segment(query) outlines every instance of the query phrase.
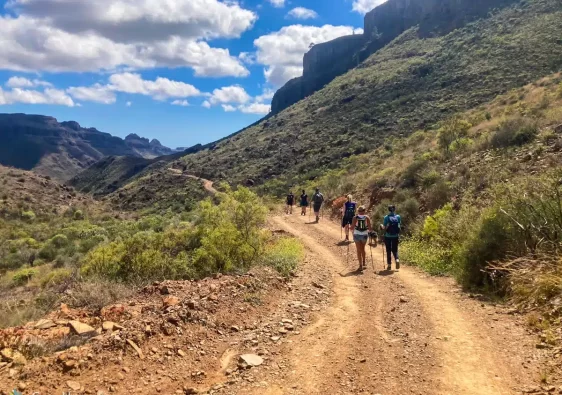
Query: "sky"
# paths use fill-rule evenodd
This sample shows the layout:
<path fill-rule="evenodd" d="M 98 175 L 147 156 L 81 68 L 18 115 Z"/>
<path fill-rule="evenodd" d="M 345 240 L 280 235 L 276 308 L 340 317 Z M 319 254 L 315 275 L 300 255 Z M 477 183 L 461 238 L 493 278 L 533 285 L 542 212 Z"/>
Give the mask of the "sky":
<path fill-rule="evenodd" d="M 362 32 L 364 14 L 387 0 L 56 0 L 0 0 L 0 112 L 52 115 L 60 121 L 75 120 L 85 127 L 93 127 L 120 137 L 133 133 L 159 141 L 168 147 L 185 147 L 217 140 L 254 122 L 268 113 L 273 93 L 290 79 L 302 75 L 302 58 L 311 43 L 320 43 L 345 35 Z"/>

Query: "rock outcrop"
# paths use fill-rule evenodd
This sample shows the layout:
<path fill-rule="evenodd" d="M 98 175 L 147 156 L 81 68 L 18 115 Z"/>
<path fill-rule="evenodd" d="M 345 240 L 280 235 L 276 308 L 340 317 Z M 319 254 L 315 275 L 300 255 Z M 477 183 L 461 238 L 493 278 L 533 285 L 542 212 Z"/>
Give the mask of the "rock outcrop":
<path fill-rule="evenodd" d="M 338 76 L 343 74 L 363 61 L 396 38 L 405 31 L 415 26 L 419 26 L 419 35 L 426 36 L 444 34 L 462 26 L 476 19 L 486 16 L 489 12 L 513 3 L 519 0 L 389 0 L 365 15 L 364 34 L 341 37 L 328 42 L 316 45 L 304 55 L 303 66 L 303 76 L 293 79 L 277 91 L 272 101 L 272 115 L 279 112 L 319 90 Z"/>

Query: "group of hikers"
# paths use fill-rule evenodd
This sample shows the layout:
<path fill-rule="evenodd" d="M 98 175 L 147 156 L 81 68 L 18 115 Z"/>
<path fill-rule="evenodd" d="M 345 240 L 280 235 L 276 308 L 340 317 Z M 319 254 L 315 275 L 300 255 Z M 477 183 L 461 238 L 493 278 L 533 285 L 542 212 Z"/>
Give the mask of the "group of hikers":
<path fill-rule="evenodd" d="M 349 242 L 350 238 L 350 231 L 353 230 L 353 240 L 356 244 L 359 267 L 357 271 L 362 272 L 367 268 L 366 261 L 366 247 L 369 242 L 375 243 L 378 236 L 377 232 L 373 228 L 370 217 L 366 214 L 366 210 L 365 206 L 359 206 L 353 199 L 352 195 L 347 195 L 347 200 L 342 207 L 341 215 L 342 221 L 341 225 L 345 232 L 345 241 Z M 384 240 L 386 252 L 387 271 L 392 271 L 392 256 L 394 256 L 396 270 L 400 270 L 400 264 L 398 250 L 399 238 L 402 226 L 401 216 L 396 213 L 396 207 L 393 205 L 388 205 L 388 212 L 379 228 L 381 232 L 384 232 Z M 324 197 L 317 187 L 312 198 L 312 204 L 315 216 L 315 222 L 319 223 L 321 209 L 324 202 Z M 301 215 L 306 216 L 306 212 L 309 205 L 308 195 L 303 189 L 300 199 Z M 290 191 L 286 198 L 287 208 L 286 214 L 292 214 L 292 208 L 296 202 L 294 194 Z"/>

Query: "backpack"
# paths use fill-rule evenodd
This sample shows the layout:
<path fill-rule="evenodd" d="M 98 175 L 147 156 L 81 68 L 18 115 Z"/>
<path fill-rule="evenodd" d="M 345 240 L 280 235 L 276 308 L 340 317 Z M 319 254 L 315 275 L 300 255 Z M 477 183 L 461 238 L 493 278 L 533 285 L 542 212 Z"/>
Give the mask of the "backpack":
<path fill-rule="evenodd" d="M 318 193 L 313 195 L 313 202 L 318 203 L 322 203 L 324 199 L 322 194 L 320 193 Z"/>
<path fill-rule="evenodd" d="M 352 202 L 346 202 L 345 205 L 345 212 L 344 216 L 347 218 L 352 218 L 355 214 L 356 204 Z"/>
<path fill-rule="evenodd" d="M 365 216 L 357 216 L 357 220 L 355 229 L 360 232 L 365 232 L 368 230 L 367 221 L 367 217 Z"/>
<path fill-rule="evenodd" d="M 388 224 L 387 233 L 390 235 L 398 235 L 400 232 L 400 226 L 399 217 L 396 215 L 389 215 L 388 218 L 389 223 Z"/>

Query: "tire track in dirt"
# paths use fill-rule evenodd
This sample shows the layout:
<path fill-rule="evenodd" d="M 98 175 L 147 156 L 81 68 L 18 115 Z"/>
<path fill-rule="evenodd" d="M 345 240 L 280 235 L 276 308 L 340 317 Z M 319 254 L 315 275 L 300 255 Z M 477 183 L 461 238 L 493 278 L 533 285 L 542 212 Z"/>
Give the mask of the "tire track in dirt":
<path fill-rule="evenodd" d="M 502 395 L 515 393 L 513 373 L 508 370 L 505 360 L 509 355 L 496 355 L 491 351 L 497 348 L 493 346 L 487 332 L 478 327 L 478 323 L 468 317 L 456 306 L 457 302 L 453 300 L 435 284 L 421 276 L 410 268 L 405 268 L 395 275 L 409 289 L 413 292 L 423 307 L 424 313 L 431 320 L 438 349 L 438 357 L 440 361 L 439 384 L 439 394 L 493 395 Z M 325 222 L 314 228 L 335 240 L 339 239 L 340 234 L 339 227 L 333 223 Z M 382 251 L 377 247 L 377 253 Z"/>

